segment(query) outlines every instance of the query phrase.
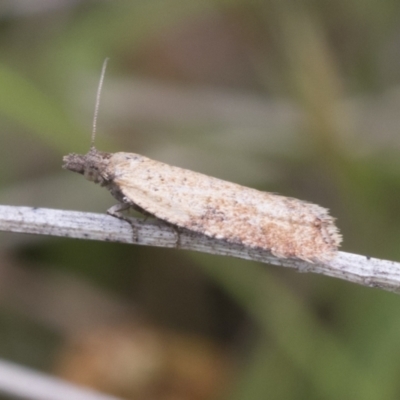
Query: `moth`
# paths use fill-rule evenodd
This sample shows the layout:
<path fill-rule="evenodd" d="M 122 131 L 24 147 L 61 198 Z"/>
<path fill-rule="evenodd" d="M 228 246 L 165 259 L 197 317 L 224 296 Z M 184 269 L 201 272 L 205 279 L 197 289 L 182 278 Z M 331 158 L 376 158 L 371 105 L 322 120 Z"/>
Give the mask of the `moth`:
<path fill-rule="evenodd" d="M 147 215 L 153 216 L 178 228 L 183 228 L 211 237 L 251 248 L 267 250 L 275 256 L 283 258 L 296 258 L 311 262 L 329 262 L 336 254 L 342 238 L 333 219 L 329 214 L 328 210 L 318 205 L 296 199 L 257 190 L 150 159 L 138 154 L 122 152 L 112 153 L 98 151 L 93 145 L 100 95 L 107 59 L 104 64 L 97 95 L 92 137 L 92 145 L 88 153 L 84 155 L 71 153 L 63 158 L 64 168 L 83 175 L 87 179 L 107 188 L 119 203 L 108 210 L 111 215 L 120 217 L 120 211 L 131 207 Z"/>

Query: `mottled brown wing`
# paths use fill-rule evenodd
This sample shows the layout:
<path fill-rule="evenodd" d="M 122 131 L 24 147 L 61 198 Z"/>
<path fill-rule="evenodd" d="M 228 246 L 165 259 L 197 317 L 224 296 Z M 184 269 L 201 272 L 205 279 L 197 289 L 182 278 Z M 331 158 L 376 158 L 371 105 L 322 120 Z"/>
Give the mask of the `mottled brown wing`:
<path fill-rule="evenodd" d="M 260 248 L 268 250 L 278 257 L 295 257 L 309 261 L 328 261 L 336 254 L 341 238 L 335 225 L 327 210 L 317 205 L 290 198 L 259 191 L 152 160 L 142 156 L 130 153 L 115 153 L 110 160 L 108 172 L 113 176 L 113 180 L 127 199 L 156 217 L 174 225 L 233 243 L 239 243 L 252 248 Z"/>

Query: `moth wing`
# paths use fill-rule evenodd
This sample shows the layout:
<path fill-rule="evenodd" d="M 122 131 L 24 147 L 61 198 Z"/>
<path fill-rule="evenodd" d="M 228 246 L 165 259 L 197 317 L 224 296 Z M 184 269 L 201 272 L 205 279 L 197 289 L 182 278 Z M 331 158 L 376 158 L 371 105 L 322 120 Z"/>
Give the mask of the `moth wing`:
<path fill-rule="evenodd" d="M 204 213 L 206 205 L 205 199 L 219 196 L 215 189 L 203 184 L 208 179 L 215 179 L 204 175 L 152 160 L 141 156 L 142 160 L 139 164 L 133 163 L 119 164 L 113 180 L 125 197 L 129 201 L 158 218 L 180 227 L 187 227 L 191 220 L 201 217 Z M 219 181 L 223 184 L 228 182 Z"/>
<path fill-rule="evenodd" d="M 326 261 L 334 256 L 341 239 L 333 220 L 328 214 L 327 210 L 317 205 L 298 200 L 259 191 L 198 173 L 172 166 L 140 156 L 140 162 L 127 162 L 115 175 L 114 182 L 128 200 L 154 216 L 171 224 L 210 236 L 251 247 L 269 250 L 278 257 L 295 257 L 310 261 Z"/>

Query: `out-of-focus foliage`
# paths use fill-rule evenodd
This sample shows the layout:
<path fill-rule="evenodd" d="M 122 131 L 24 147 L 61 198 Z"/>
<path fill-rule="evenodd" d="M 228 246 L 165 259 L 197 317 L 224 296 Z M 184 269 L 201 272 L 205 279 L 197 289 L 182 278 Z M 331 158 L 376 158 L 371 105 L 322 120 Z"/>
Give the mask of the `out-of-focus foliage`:
<path fill-rule="evenodd" d="M 87 151 L 90 144 L 91 121 L 102 60 L 110 56 L 99 115 L 97 145 L 101 150 L 137 152 L 162 161 L 254 187 L 310 201 L 329 207 L 344 236 L 343 250 L 388 259 L 400 259 L 400 29 L 400 3 L 394 1 L 200 0 L 71 1 L 3 0 L 0 5 L 0 203 L 104 212 L 114 201 L 106 191 L 60 168 L 62 154 Z M 1 233 L 0 248 L 0 356 L 129 398 L 236 399 L 319 399 L 386 400 L 399 398 L 400 296 L 325 278 L 242 261 L 187 252 Z"/>

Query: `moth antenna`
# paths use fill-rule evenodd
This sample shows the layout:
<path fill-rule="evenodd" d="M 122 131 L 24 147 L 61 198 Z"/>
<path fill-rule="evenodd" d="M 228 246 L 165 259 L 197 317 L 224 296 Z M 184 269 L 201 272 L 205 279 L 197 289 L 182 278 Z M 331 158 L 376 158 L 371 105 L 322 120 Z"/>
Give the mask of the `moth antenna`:
<path fill-rule="evenodd" d="M 100 79 L 98 87 L 96 96 L 96 100 L 94 114 L 92 127 L 91 144 L 91 150 L 95 148 L 94 143 L 96 134 L 96 130 L 98 114 L 100 102 L 102 88 L 106 69 L 109 58 L 106 58 L 103 63 Z"/>

